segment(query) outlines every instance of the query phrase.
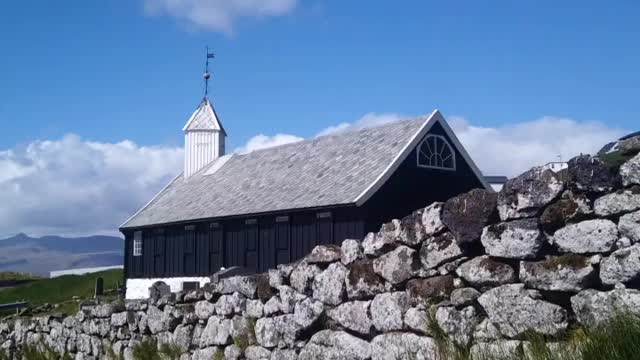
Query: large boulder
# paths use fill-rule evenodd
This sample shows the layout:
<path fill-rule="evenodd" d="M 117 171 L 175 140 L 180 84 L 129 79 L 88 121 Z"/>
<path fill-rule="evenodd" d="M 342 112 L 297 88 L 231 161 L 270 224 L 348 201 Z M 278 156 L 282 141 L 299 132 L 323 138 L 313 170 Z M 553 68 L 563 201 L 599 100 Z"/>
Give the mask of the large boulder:
<path fill-rule="evenodd" d="M 318 245 L 312 249 L 311 253 L 306 257 L 306 261 L 311 264 L 317 264 L 315 263 L 323 264 L 335 262 L 341 260 L 341 248 L 336 245 Z"/>
<path fill-rule="evenodd" d="M 206 320 L 210 317 L 215 314 L 215 304 L 205 300 L 203 300 L 196 303 L 194 308 L 195 314 L 198 318 L 202 320 Z"/>
<path fill-rule="evenodd" d="M 524 261 L 520 263 L 519 279 L 528 287 L 541 290 L 554 291 L 577 292 L 594 285 L 597 278 L 597 270 L 591 263 L 589 257 L 572 254 L 568 254 L 563 256 L 551 257 L 543 261 L 533 262 Z"/>
<path fill-rule="evenodd" d="M 361 258 L 362 258 L 363 254 L 362 247 L 360 241 L 353 239 L 347 239 L 342 242 L 341 249 L 341 261 L 344 265 L 348 265 Z"/>
<path fill-rule="evenodd" d="M 255 298 L 257 289 L 258 277 L 257 275 L 243 276 L 238 276 L 222 277 L 222 274 L 218 273 L 217 276 L 212 276 L 212 280 L 217 278 L 217 281 L 213 281 L 206 285 L 209 290 L 220 294 L 228 294 L 239 293 L 249 298 Z"/>
<path fill-rule="evenodd" d="M 224 315 L 226 316 L 234 314 L 240 314 L 245 310 L 246 306 L 246 298 L 238 293 L 234 293 L 230 295 L 223 295 L 219 298 L 215 304 L 216 313 L 220 315 Z"/>
<path fill-rule="evenodd" d="M 432 338 L 420 336 L 410 333 L 390 333 L 376 336 L 371 342 L 371 360 L 403 360 L 407 359 L 424 360 L 438 359 L 438 350 L 436 342 Z"/>
<path fill-rule="evenodd" d="M 606 164 L 597 157 L 593 157 L 589 155 L 580 155 L 569 160 L 568 165 L 568 174 L 569 182 L 579 190 L 591 192 L 605 192 L 610 191 L 616 187 L 617 180 L 616 173 L 609 168 Z"/>
<path fill-rule="evenodd" d="M 348 266 L 349 272 L 346 279 L 346 287 L 347 297 L 352 300 L 355 299 L 367 299 L 372 298 L 376 295 L 382 293 L 391 289 L 391 285 L 383 280 L 374 270 L 372 260 L 359 260 Z"/>
<path fill-rule="evenodd" d="M 636 211 L 636 212 L 624 215 L 620 217 L 618 224 L 618 229 L 620 234 L 627 237 L 633 242 L 640 242 L 640 211 Z"/>
<path fill-rule="evenodd" d="M 634 136 L 628 137 L 623 140 L 619 140 L 617 148 L 623 155 L 634 155 L 640 152 L 640 135 L 636 135 Z"/>
<path fill-rule="evenodd" d="M 630 247 L 623 248 L 613 252 L 610 256 L 603 259 L 600 265 L 600 277 L 603 284 L 613 285 L 617 283 L 625 283 L 640 280 L 640 244 L 636 244 Z"/>
<path fill-rule="evenodd" d="M 545 335 L 555 336 L 565 331 L 568 325 L 566 310 L 559 306 L 539 299 L 540 294 L 533 290 L 526 290 L 524 284 L 510 284 L 491 289 L 477 299 L 487 314 L 490 321 L 495 324 L 503 335 L 511 338 L 520 337 L 530 332 L 534 332 Z"/>
<path fill-rule="evenodd" d="M 459 288 L 452 291 L 450 296 L 450 300 L 451 304 L 458 307 L 471 305 L 475 303 L 476 299 L 482 294 L 477 290 L 470 287 L 464 288 Z"/>
<path fill-rule="evenodd" d="M 403 327 L 403 317 L 409 306 L 409 298 L 405 292 L 395 292 L 391 293 L 385 293 L 376 296 L 371 303 L 370 310 L 373 324 L 378 331 L 384 332 L 401 330 Z"/>
<path fill-rule="evenodd" d="M 154 306 L 149 306 L 147 313 L 147 317 L 148 327 L 152 334 L 156 334 L 162 332 L 173 331 L 178 324 L 180 324 L 182 319 L 176 317 L 170 312 L 162 311 L 158 308 Z"/>
<path fill-rule="evenodd" d="M 352 302 L 346 302 L 327 312 L 328 317 L 341 326 L 349 330 L 366 336 L 370 334 L 373 324 L 369 314 L 370 301 L 354 301 Z"/>
<path fill-rule="evenodd" d="M 426 236 L 432 236 L 437 234 L 447 229 L 442 220 L 442 210 L 445 203 L 439 202 L 435 202 L 423 209 L 422 214 L 422 225 Z"/>
<path fill-rule="evenodd" d="M 550 240 L 561 252 L 578 253 L 595 253 L 608 252 L 612 250 L 618 238 L 618 230 L 616 224 L 609 220 L 603 219 L 597 219 L 593 220 L 586 220 L 576 224 L 570 224 L 556 231 Z"/>
<path fill-rule="evenodd" d="M 200 348 L 214 345 L 226 345 L 231 343 L 232 320 L 216 316 L 213 316 L 208 319 L 207 324 L 200 336 Z"/>
<path fill-rule="evenodd" d="M 571 306 L 579 322 L 584 325 L 589 326 L 600 324 L 609 320 L 618 314 L 629 313 L 640 315 L 640 291 L 629 289 L 616 289 L 607 292 L 603 292 L 592 289 L 587 289 L 571 297 Z"/>
<path fill-rule="evenodd" d="M 320 268 L 317 265 L 305 263 L 304 261 L 297 264 L 290 274 L 290 283 L 293 288 L 300 293 L 310 295 L 312 286 L 315 276 L 321 272 Z"/>
<path fill-rule="evenodd" d="M 620 168 L 619 172 L 624 186 L 640 185 L 640 153 L 634 157 L 623 164 Z"/>
<path fill-rule="evenodd" d="M 306 329 L 312 326 L 320 317 L 324 311 L 324 306 L 322 302 L 316 301 L 309 298 L 304 299 L 297 302 L 294 307 L 294 319 L 295 323 L 299 325 L 302 329 Z"/>
<path fill-rule="evenodd" d="M 403 245 L 373 260 L 373 267 L 374 271 L 386 280 L 393 284 L 399 284 L 410 278 L 419 267 L 415 250 Z"/>
<path fill-rule="evenodd" d="M 271 357 L 271 351 L 265 348 L 258 346 L 249 346 L 245 349 L 244 353 L 246 360 L 269 360 Z"/>
<path fill-rule="evenodd" d="M 455 237 L 449 231 L 441 234 L 429 237 L 422 245 L 419 254 L 422 265 L 426 269 L 432 269 L 444 263 L 461 257 L 463 253 L 456 241 Z"/>
<path fill-rule="evenodd" d="M 520 259 L 536 258 L 546 239 L 539 229 L 535 219 L 522 219 L 490 225 L 484 228 L 481 238 L 481 241 L 487 254 L 497 257 Z"/>
<path fill-rule="evenodd" d="M 497 216 L 496 207 L 498 195 L 487 190 L 475 189 L 465 193 L 461 194 L 446 201 L 443 207 L 441 218 L 443 222 L 453 234 L 458 244 L 463 244 L 475 242 L 479 239 L 483 228 Z"/>
<path fill-rule="evenodd" d="M 365 360 L 370 358 L 372 354 L 371 347 L 369 343 L 345 332 L 341 331 L 322 330 L 313 335 L 307 344 L 303 347 L 298 356 L 298 360 Z"/>
<path fill-rule="evenodd" d="M 565 191 L 560 199 L 546 207 L 539 219 L 539 223 L 544 230 L 551 233 L 565 225 L 583 220 L 593 213 L 592 204 L 590 200 L 583 194 L 575 194 L 571 191 Z"/>
<path fill-rule="evenodd" d="M 630 190 L 622 191 L 605 195 L 595 200 L 594 205 L 594 211 L 596 215 L 604 217 L 635 211 L 640 209 L 640 194 Z"/>
<path fill-rule="evenodd" d="M 496 286 L 516 282 L 516 274 L 514 270 L 510 265 L 494 260 L 488 256 L 480 256 L 464 263 L 456 270 L 456 273 L 467 282 L 473 286 L 478 287 Z"/>
<path fill-rule="evenodd" d="M 287 314 L 278 316 L 258 319 L 255 326 L 255 334 L 257 343 L 262 346 L 268 348 L 292 346 L 295 344 L 297 337 L 302 328 L 296 321 L 294 314 Z"/>
<path fill-rule="evenodd" d="M 390 222 L 382 225 L 380 230 L 376 233 L 369 233 L 364 239 L 362 243 L 364 254 L 371 256 L 377 256 L 387 251 L 394 246 L 394 245 L 399 239 L 401 225 L 400 220 L 395 219 Z"/>
<path fill-rule="evenodd" d="M 454 288 L 454 278 L 450 275 L 445 275 L 443 276 L 439 276 L 423 279 L 413 279 L 407 282 L 406 291 L 409 296 L 412 303 L 415 304 L 424 304 L 425 302 L 434 303 L 441 301 L 448 298 Z"/>
<path fill-rule="evenodd" d="M 346 267 L 340 263 L 333 263 L 325 270 L 316 276 L 313 282 L 312 289 L 313 287 L 313 298 L 321 301 L 326 304 L 333 305 L 339 305 L 344 298 L 345 290 L 345 281 L 348 271 Z"/>
<path fill-rule="evenodd" d="M 149 299 L 151 304 L 156 304 L 163 298 L 165 298 L 171 295 L 171 290 L 169 286 L 165 282 L 159 281 L 155 281 L 149 289 Z"/>
<path fill-rule="evenodd" d="M 429 326 L 431 318 L 427 310 L 421 306 L 419 307 L 412 307 L 407 310 L 404 317 L 404 324 L 406 329 L 419 333 L 423 334 L 430 335 L 431 330 Z"/>
<path fill-rule="evenodd" d="M 535 167 L 517 177 L 507 181 L 498 195 L 497 204 L 500 217 L 502 221 L 513 219 L 535 216 L 543 208 L 560 195 L 564 188 L 564 184 L 558 178 L 554 172 L 543 167 Z"/>
<path fill-rule="evenodd" d="M 471 342 L 474 330 L 479 320 L 475 309 L 472 305 L 459 310 L 454 307 L 443 306 L 437 309 L 435 315 L 435 319 L 440 329 L 442 329 L 450 338 L 455 343 L 460 346 L 465 347 Z"/>
<path fill-rule="evenodd" d="M 401 219 L 398 229 L 398 240 L 402 243 L 409 246 L 414 246 L 419 244 L 425 239 L 426 235 L 422 222 L 423 212 L 423 208 L 415 211 L 411 214 Z"/>

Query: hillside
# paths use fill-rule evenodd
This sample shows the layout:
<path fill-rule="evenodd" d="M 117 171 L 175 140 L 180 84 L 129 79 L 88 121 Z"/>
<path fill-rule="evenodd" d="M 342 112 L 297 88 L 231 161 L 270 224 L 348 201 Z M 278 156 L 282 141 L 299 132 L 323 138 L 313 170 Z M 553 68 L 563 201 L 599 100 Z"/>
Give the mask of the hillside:
<path fill-rule="evenodd" d="M 0 241 L 0 271 L 11 271 L 24 272 L 42 275 L 48 275 L 50 271 L 73 268 L 119 265 L 123 264 L 123 240 L 117 237 L 107 236 L 96 236 L 69 238 L 54 236 L 48 236 L 37 238 L 31 237 L 25 234 L 20 234 Z"/>

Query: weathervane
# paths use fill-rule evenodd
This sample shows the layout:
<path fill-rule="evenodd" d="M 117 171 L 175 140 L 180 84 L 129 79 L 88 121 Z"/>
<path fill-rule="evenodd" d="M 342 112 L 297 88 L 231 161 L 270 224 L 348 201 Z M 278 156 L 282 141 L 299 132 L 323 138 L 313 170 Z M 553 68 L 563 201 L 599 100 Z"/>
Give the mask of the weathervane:
<path fill-rule="evenodd" d="M 211 59 L 215 58 L 214 52 L 210 52 L 208 46 L 206 48 L 206 59 L 204 76 L 205 84 L 205 98 L 208 94 L 208 80 L 210 79 L 211 75 L 209 71 L 209 59 Z"/>

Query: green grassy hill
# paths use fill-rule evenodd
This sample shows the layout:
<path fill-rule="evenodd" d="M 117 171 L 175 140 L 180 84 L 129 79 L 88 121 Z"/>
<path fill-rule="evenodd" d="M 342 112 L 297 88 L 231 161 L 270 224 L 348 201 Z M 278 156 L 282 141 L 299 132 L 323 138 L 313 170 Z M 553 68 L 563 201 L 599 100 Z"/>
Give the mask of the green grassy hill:
<path fill-rule="evenodd" d="M 101 272 L 83 275 L 68 275 L 50 279 L 43 279 L 27 284 L 6 290 L 0 291 L 0 304 L 27 301 L 31 303 L 31 307 L 36 307 L 46 303 L 53 304 L 62 304 L 55 312 L 69 313 L 77 311 L 77 304 L 72 298 L 77 296 L 80 300 L 93 298 L 96 279 L 101 276 L 104 280 L 104 287 L 105 293 L 113 297 L 118 294 L 115 293 L 118 282 L 122 283 L 123 279 L 123 271 L 118 269 Z M 5 315 L 0 312 L 0 316 Z"/>

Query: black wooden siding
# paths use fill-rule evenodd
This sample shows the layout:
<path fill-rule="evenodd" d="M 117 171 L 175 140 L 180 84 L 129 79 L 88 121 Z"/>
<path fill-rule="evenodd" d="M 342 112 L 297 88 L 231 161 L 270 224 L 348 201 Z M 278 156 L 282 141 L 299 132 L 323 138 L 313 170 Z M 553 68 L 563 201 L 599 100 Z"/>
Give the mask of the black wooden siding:
<path fill-rule="evenodd" d="M 313 247 L 320 244 L 338 244 L 348 238 L 362 238 L 364 234 L 364 222 L 357 207 L 338 207 L 319 211 L 313 211 L 275 214 L 267 216 L 239 218 L 220 221 L 142 229 L 143 247 L 142 256 L 132 256 L 132 247 L 133 231 L 126 233 L 125 248 L 129 255 L 125 257 L 127 278 L 151 278 L 197 276 L 209 276 L 223 267 L 240 266 L 260 272 L 273 268 L 278 264 L 293 262 L 310 252 Z"/>

